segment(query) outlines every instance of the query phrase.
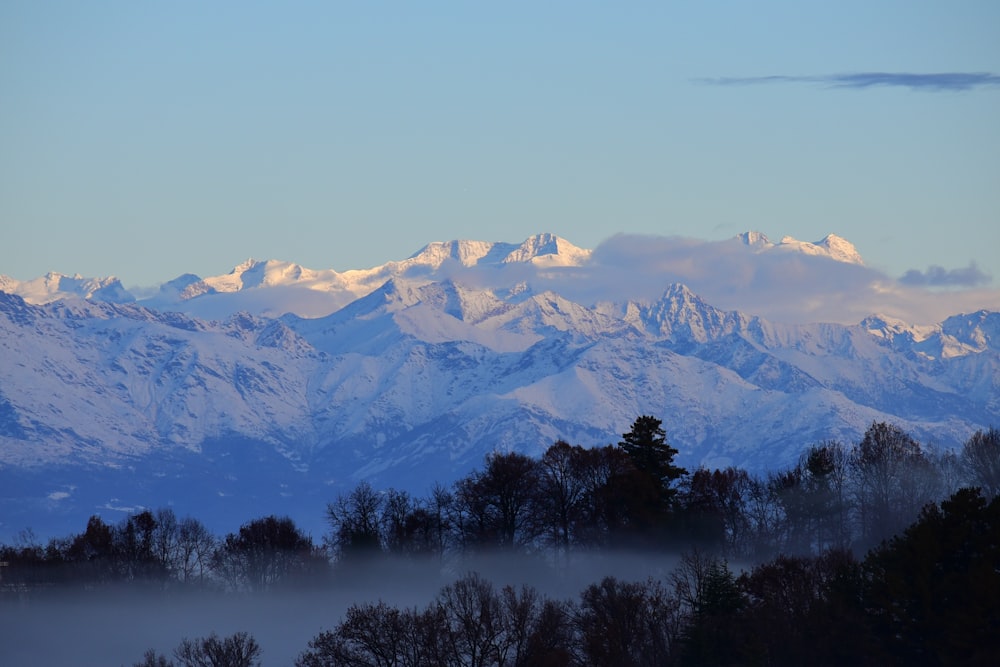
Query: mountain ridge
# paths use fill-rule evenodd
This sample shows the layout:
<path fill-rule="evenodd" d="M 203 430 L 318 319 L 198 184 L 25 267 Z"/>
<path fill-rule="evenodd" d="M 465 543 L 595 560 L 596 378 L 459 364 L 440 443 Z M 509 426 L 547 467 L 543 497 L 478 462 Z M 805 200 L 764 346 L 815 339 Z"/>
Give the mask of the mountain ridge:
<path fill-rule="evenodd" d="M 475 466 L 491 451 L 508 449 L 536 455 L 558 438 L 587 446 L 613 443 L 639 413 L 661 416 L 682 465 L 742 466 L 755 472 L 793 463 L 805 446 L 824 439 L 854 440 L 874 421 L 892 421 L 936 448 L 951 449 L 1000 415 L 1000 313 L 983 310 L 952 316 L 931 327 L 873 315 L 854 324 L 787 324 L 737 310 L 717 308 L 683 283 L 667 281 L 658 297 L 593 302 L 564 295 L 551 284 L 523 278 L 520 261 L 504 262 L 520 245 L 435 249 L 437 270 L 387 270 L 381 284 L 321 318 L 241 312 L 210 320 L 141 302 L 117 303 L 74 297 L 33 305 L 20 296 L 0 292 L 0 485 L 21 492 L 0 500 L 1 529 L 21 529 L 30 518 L 92 513 L 96 509 L 173 503 L 180 509 L 226 497 L 223 521 L 253 505 L 302 515 L 360 479 L 422 493 L 434 481 L 446 483 Z M 478 273 L 438 270 L 460 261 L 489 262 L 488 271 L 509 277 L 489 283 Z M 564 251 L 556 240 L 539 238 L 528 250 Z M 182 290 L 201 279 L 181 276 L 169 289 Z M 585 272 L 572 274 L 574 281 L 594 280 Z"/>
<path fill-rule="evenodd" d="M 529 264 L 544 268 L 568 268 L 585 266 L 594 251 L 577 247 L 562 237 L 549 233 L 539 233 L 518 244 L 513 243 L 458 240 L 429 243 L 404 260 L 394 260 L 366 269 L 310 269 L 293 262 L 274 259 L 262 260 L 250 258 L 236 265 L 227 273 L 203 278 L 193 274 L 183 274 L 158 286 L 155 294 L 139 299 L 122 286 L 118 277 L 86 278 L 79 275 L 70 277 L 55 272 L 24 282 L 0 274 L 0 290 L 18 295 L 35 304 L 76 297 L 117 302 L 139 301 L 155 308 L 162 308 L 201 297 L 230 294 L 252 289 L 295 287 L 342 296 L 338 302 L 341 306 L 372 291 L 391 278 L 415 271 L 437 272 L 451 260 L 465 268 Z M 733 238 L 756 252 L 775 250 L 827 256 L 840 262 L 862 264 L 861 256 L 850 242 L 831 234 L 814 243 L 797 241 L 787 236 L 777 245 L 760 232 L 745 232 Z"/>

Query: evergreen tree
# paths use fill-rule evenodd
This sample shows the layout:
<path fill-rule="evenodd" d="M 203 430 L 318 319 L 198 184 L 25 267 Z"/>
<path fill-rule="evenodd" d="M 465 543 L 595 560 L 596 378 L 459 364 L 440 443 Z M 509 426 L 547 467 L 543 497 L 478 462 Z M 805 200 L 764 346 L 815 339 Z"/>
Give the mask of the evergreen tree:
<path fill-rule="evenodd" d="M 677 480 L 688 473 L 685 469 L 674 465 L 673 460 L 679 451 L 668 444 L 661 420 L 651 416 L 642 415 L 636 419 L 629 432 L 623 434 L 619 445 L 628 455 L 635 467 L 650 478 L 656 488 L 660 503 L 660 509 L 665 512 L 670 510 L 674 503 L 677 491 L 673 484 Z"/>

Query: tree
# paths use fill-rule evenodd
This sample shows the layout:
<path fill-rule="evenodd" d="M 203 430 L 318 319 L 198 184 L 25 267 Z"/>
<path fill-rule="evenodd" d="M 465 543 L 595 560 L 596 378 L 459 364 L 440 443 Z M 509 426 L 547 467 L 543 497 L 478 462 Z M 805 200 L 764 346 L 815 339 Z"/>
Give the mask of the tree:
<path fill-rule="evenodd" d="M 1000 430 L 990 427 L 987 431 L 977 430 L 964 444 L 961 455 L 962 464 L 969 482 L 974 486 L 980 487 L 989 499 L 1000 494 Z"/>
<path fill-rule="evenodd" d="M 580 516 L 576 530 L 578 543 L 585 546 L 602 547 L 611 545 L 620 546 L 630 542 L 648 542 L 649 535 L 656 526 L 656 517 L 653 513 L 658 504 L 656 490 L 650 478 L 636 468 L 632 460 L 622 448 L 610 445 L 578 452 L 584 489 L 580 504 Z"/>
<path fill-rule="evenodd" d="M 454 498 L 460 519 L 458 527 L 463 544 L 469 548 L 497 548 L 503 550 L 522 550 L 529 546 L 542 531 L 538 507 L 539 463 L 532 458 L 515 452 L 503 453 L 496 452 L 487 456 L 485 469 L 471 474 L 457 483 Z"/>
<path fill-rule="evenodd" d="M 449 663 L 477 667 L 500 664 L 500 652 L 503 648 L 504 632 L 500 600 L 491 582 L 477 574 L 472 573 L 445 587 L 439 595 L 437 604 L 447 622 L 446 644 Z"/>
<path fill-rule="evenodd" d="M 72 564 L 73 576 L 79 580 L 95 582 L 107 582 L 115 577 L 115 543 L 113 529 L 98 516 L 90 516 L 85 532 L 72 539 L 65 551 L 65 559 Z"/>
<path fill-rule="evenodd" d="M 869 615 L 887 654 L 898 664 L 1000 665 L 1000 607 L 997 603 L 1000 597 L 1000 496 L 988 502 L 977 489 L 961 489 L 939 505 L 929 505 L 921 512 L 919 520 L 899 535 L 871 552 L 864 562 L 866 582 L 865 600 Z"/>
<path fill-rule="evenodd" d="M 347 495 L 341 495 L 332 503 L 327 506 L 327 517 L 332 529 L 332 543 L 337 557 L 344 561 L 364 561 L 383 552 L 382 522 L 383 498 L 367 481 L 362 481 Z"/>
<path fill-rule="evenodd" d="M 598 584 L 591 585 L 581 593 L 579 608 L 575 617 L 575 623 L 580 640 L 580 663 L 589 665 L 613 667 L 620 665 L 653 666 L 667 664 L 679 638 L 680 622 L 679 606 L 676 598 L 670 596 L 659 582 L 651 580 L 644 583 L 628 583 L 607 576 Z"/>
<path fill-rule="evenodd" d="M 682 520 L 686 538 L 707 549 L 723 549 L 729 556 L 743 556 L 748 554 L 749 524 L 746 503 L 752 480 L 746 471 L 730 467 L 724 470 L 711 471 L 700 467 L 682 485 Z"/>
<path fill-rule="evenodd" d="M 865 657 L 869 651 L 868 637 L 860 599 L 861 583 L 860 566 L 847 551 L 829 551 L 818 557 L 791 557 L 781 555 L 740 576 L 737 583 L 744 596 L 744 604 L 739 614 L 744 643 L 740 651 L 742 662 L 749 664 L 804 665 L 821 664 L 852 665 L 881 664 Z"/>
<path fill-rule="evenodd" d="M 193 640 L 184 639 L 174 652 L 175 657 L 183 667 L 254 667 L 259 665 L 260 648 L 253 636 L 245 632 L 238 632 L 231 636 L 221 639 L 214 633 L 205 638 L 200 638 Z"/>
<path fill-rule="evenodd" d="M 680 564 L 672 574 L 675 593 L 685 617 L 679 640 L 680 664 L 708 665 L 739 664 L 739 655 L 744 649 L 746 638 L 741 626 L 740 613 L 744 606 L 745 600 L 733 574 L 724 560 L 697 552 L 691 552 L 683 556 Z"/>
<path fill-rule="evenodd" d="M 176 578 L 179 542 L 179 523 L 173 510 L 169 508 L 161 508 L 155 512 L 155 526 L 152 536 L 152 542 L 151 546 L 153 559 L 168 573 Z"/>
<path fill-rule="evenodd" d="M 688 472 L 684 469 L 673 464 L 673 460 L 679 451 L 667 443 L 661 420 L 645 415 L 637 418 L 628 432 L 623 434 L 619 445 L 628 455 L 637 469 L 649 477 L 657 491 L 660 511 L 664 513 L 672 509 L 677 490 L 672 484 Z"/>
<path fill-rule="evenodd" d="M 174 571 L 178 581 L 185 584 L 202 583 L 207 579 L 211 569 L 213 556 L 216 550 L 217 541 L 214 535 L 197 519 L 190 517 L 186 517 L 178 523 L 174 562 Z"/>
<path fill-rule="evenodd" d="M 309 649 L 301 654 L 296 662 L 297 667 L 422 667 L 426 665 L 462 666 L 563 667 L 569 664 L 572 636 L 565 605 L 542 599 L 534 588 L 524 587 L 518 590 L 508 586 L 498 591 L 489 581 L 476 574 L 469 574 L 442 589 L 436 599 L 422 611 L 392 607 L 383 602 L 352 605 L 341 622 L 332 630 L 321 633 L 309 642 Z"/>
<path fill-rule="evenodd" d="M 151 511 L 145 510 L 126 518 L 113 532 L 115 558 L 120 577 L 126 581 L 147 580 L 164 580 L 169 574 L 167 561 L 159 558 L 154 548 L 154 541 L 157 537 L 158 521 Z"/>
<path fill-rule="evenodd" d="M 145 653 L 141 662 L 133 663 L 133 667 L 174 667 L 175 663 L 169 660 L 166 656 L 159 654 L 154 649 L 148 649 Z"/>
<path fill-rule="evenodd" d="M 252 521 L 242 526 L 237 534 L 229 534 L 217 551 L 213 560 L 216 569 L 231 586 L 257 591 L 266 590 L 292 575 L 307 572 L 312 565 L 313 549 L 312 540 L 300 532 L 290 518 L 270 516 Z"/>
<path fill-rule="evenodd" d="M 849 454 L 840 442 L 828 441 L 808 447 L 800 458 L 807 509 L 812 526 L 811 542 L 818 553 L 828 548 L 846 549 L 850 546 L 849 507 L 847 496 L 847 483 Z"/>
<path fill-rule="evenodd" d="M 549 535 L 548 540 L 557 551 L 567 554 L 571 545 L 576 539 L 576 528 L 583 515 L 582 504 L 585 498 L 586 482 L 584 475 L 584 449 L 579 446 L 574 447 L 560 439 L 546 450 L 540 461 L 540 494 L 539 499 Z"/>
<path fill-rule="evenodd" d="M 309 642 L 309 649 L 301 654 L 296 661 L 297 667 L 417 667 L 441 663 L 438 637 L 443 633 L 443 623 L 431 610 L 422 613 L 412 609 L 401 610 L 381 602 L 349 606 L 343 621 L 332 631 L 323 632 Z"/>
<path fill-rule="evenodd" d="M 855 479 L 855 488 L 863 545 L 871 546 L 899 531 L 915 518 L 921 507 L 935 498 L 937 493 L 937 478 L 933 464 L 920 447 L 919 443 L 897 426 L 883 422 L 872 424 L 866 431 L 862 440 L 852 451 L 851 464 Z"/>

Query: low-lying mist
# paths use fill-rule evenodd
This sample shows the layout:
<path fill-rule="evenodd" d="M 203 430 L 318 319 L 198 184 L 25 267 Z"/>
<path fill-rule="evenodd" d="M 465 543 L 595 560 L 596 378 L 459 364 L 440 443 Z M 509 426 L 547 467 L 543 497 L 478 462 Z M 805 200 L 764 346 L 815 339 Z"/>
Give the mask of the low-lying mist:
<path fill-rule="evenodd" d="M 336 571 L 329 581 L 305 584 L 293 589 L 250 594 L 188 589 L 143 589 L 116 587 L 68 591 L 37 591 L 28 596 L 0 596 L 0 625 L 4 635 L 0 650 L 0 662 L 7 667 L 35 667 L 39 665 L 128 666 L 140 661 L 149 648 L 168 657 L 183 639 L 207 636 L 214 632 L 223 637 L 241 631 L 249 632 L 261 646 L 263 665 L 290 665 L 319 632 L 335 628 L 350 605 L 381 601 L 399 608 L 425 608 L 445 586 L 471 571 L 478 573 L 498 586 L 531 586 L 548 599 L 576 599 L 586 587 L 610 575 L 626 582 L 665 578 L 677 563 L 677 556 L 620 552 L 579 553 L 556 563 L 540 557 L 494 554 L 445 561 L 390 559 Z"/>

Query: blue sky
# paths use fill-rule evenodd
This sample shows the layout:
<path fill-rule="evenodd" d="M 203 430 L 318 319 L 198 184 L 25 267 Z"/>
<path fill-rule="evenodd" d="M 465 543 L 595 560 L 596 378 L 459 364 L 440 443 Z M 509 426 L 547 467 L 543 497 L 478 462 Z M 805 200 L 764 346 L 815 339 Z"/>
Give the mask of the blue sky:
<path fill-rule="evenodd" d="M 719 240 L 749 229 L 815 241 L 832 232 L 851 240 L 871 265 L 895 278 L 995 288 L 1000 280 L 1000 4 L 996 2 L 555 2 L 461 3 L 55 2 L 3 2 L 0 14 L 0 273 L 27 280 L 50 270 L 91 276 L 117 274 L 127 286 L 157 284 L 185 272 L 218 275 L 247 257 L 285 259 L 313 268 L 355 269 L 405 257 L 429 241 L 462 238 L 513 241 L 547 230 L 589 248 L 620 232 Z"/>

